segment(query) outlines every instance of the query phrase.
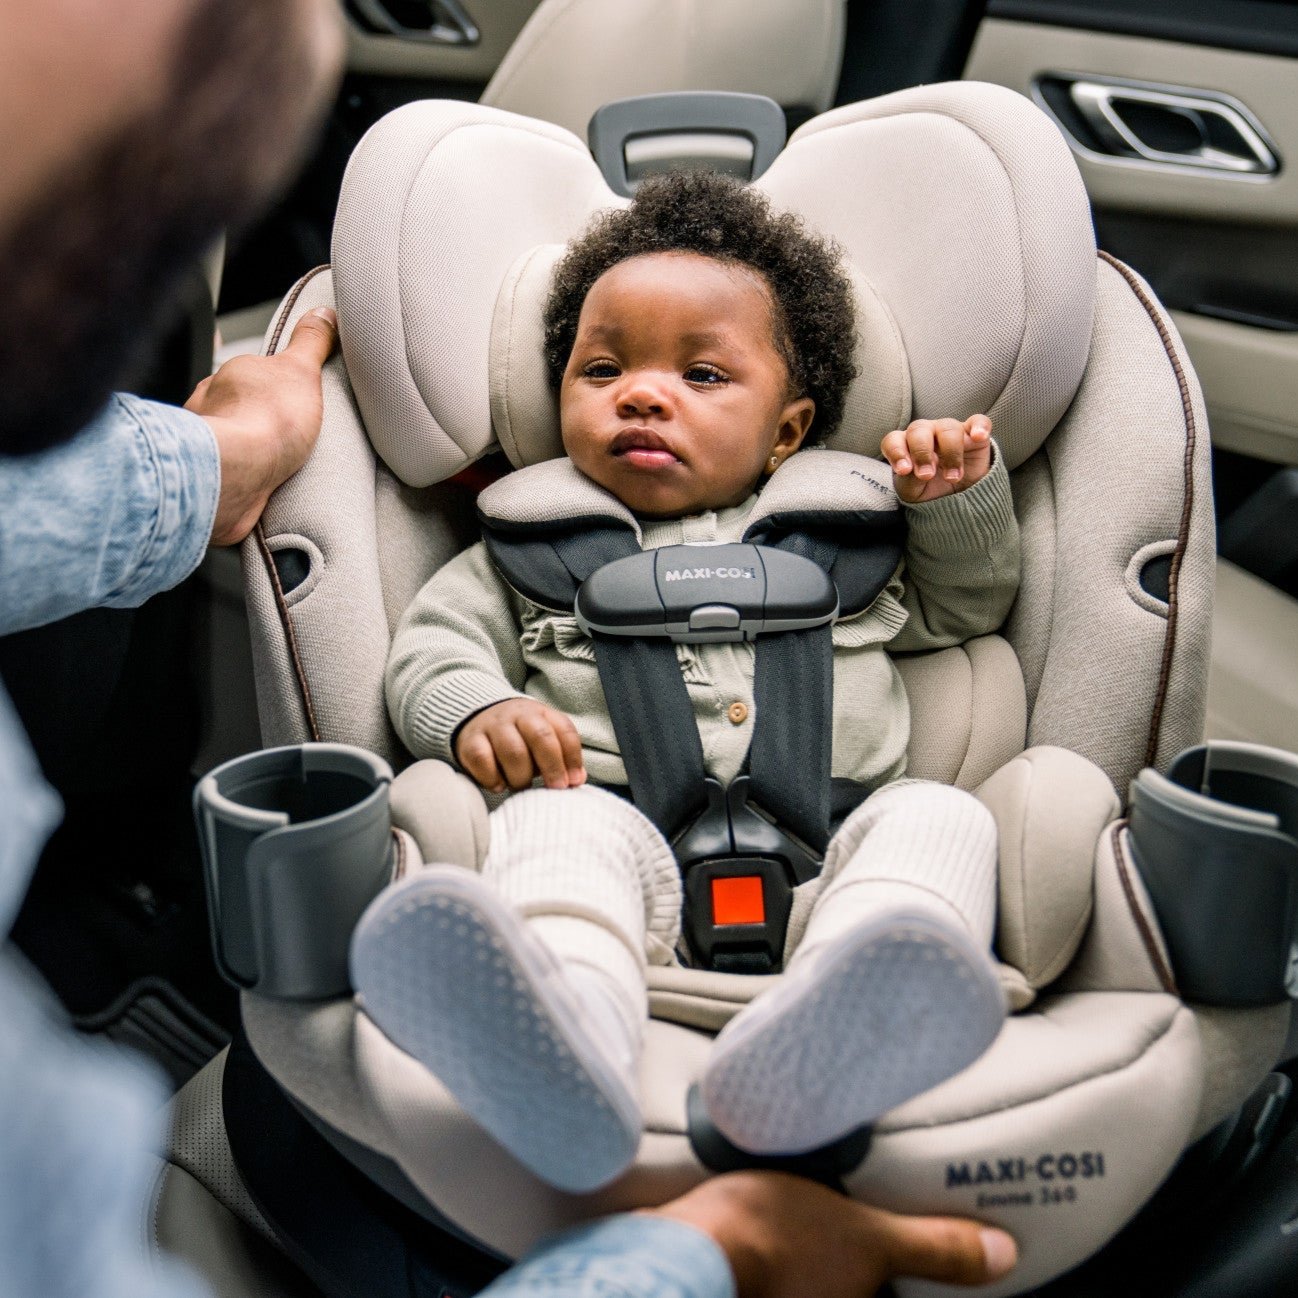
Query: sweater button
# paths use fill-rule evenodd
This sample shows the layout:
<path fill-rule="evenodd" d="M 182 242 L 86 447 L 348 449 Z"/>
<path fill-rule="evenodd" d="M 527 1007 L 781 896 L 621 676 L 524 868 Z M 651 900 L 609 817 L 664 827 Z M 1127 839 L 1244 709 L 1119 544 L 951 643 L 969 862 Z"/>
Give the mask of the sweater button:
<path fill-rule="evenodd" d="M 727 716 L 731 723 L 737 726 L 742 724 L 747 720 L 749 713 L 748 707 L 742 701 L 735 701 L 728 707 Z"/>

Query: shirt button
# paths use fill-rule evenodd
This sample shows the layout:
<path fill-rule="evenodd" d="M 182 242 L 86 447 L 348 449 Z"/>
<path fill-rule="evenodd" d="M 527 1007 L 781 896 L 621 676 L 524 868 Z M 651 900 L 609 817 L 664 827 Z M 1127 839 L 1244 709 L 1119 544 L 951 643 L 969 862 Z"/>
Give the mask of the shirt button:
<path fill-rule="evenodd" d="M 742 701 L 735 701 L 728 707 L 727 716 L 731 723 L 737 726 L 742 724 L 747 720 L 749 713 L 748 707 Z"/>

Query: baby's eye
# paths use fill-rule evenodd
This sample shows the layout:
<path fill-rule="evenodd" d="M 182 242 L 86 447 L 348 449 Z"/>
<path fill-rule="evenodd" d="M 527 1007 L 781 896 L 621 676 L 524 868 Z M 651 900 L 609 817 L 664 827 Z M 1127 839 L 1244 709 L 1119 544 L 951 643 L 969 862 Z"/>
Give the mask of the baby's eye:
<path fill-rule="evenodd" d="M 722 371 L 716 367 L 708 364 L 694 364 L 684 372 L 684 378 L 691 383 L 706 385 L 714 385 L 729 382 L 728 376 Z"/>
<path fill-rule="evenodd" d="M 584 365 L 581 372 L 583 377 L 590 379 L 610 379 L 618 377 L 620 370 L 616 364 L 608 360 L 595 360 Z"/>

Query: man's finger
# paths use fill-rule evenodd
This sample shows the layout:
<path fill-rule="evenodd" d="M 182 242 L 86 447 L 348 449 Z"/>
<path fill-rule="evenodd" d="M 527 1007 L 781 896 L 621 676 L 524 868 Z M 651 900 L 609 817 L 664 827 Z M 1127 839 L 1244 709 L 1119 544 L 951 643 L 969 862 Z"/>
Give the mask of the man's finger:
<path fill-rule="evenodd" d="M 322 307 L 309 312 L 298 322 L 283 353 L 291 355 L 318 368 L 322 367 L 331 354 L 338 339 L 337 313 L 331 308 Z"/>
<path fill-rule="evenodd" d="M 981 1284 L 1005 1275 L 1017 1263 L 1017 1247 L 1012 1237 L 1002 1231 L 965 1220 L 930 1217 L 910 1217 L 884 1214 L 889 1245 L 886 1251 L 892 1276 L 908 1276 L 942 1282 L 971 1285 Z"/>

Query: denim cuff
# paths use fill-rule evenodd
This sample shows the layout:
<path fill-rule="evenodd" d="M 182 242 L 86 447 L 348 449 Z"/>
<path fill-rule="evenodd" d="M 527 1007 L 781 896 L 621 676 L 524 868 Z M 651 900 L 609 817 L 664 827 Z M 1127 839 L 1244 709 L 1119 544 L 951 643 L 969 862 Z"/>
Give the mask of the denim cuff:
<path fill-rule="evenodd" d="M 215 437 L 206 421 L 191 412 L 119 393 L 112 401 L 134 427 L 136 448 L 144 476 L 153 482 L 156 513 L 145 535 L 141 536 L 138 560 L 125 581 L 106 602 L 114 606 L 135 607 L 154 593 L 172 588 L 196 569 L 206 550 L 215 518 L 220 489 L 220 460 Z"/>
<path fill-rule="evenodd" d="M 735 1298 L 735 1280 L 722 1249 L 703 1231 L 673 1220 L 642 1214 L 627 1214 L 601 1220 L 544 1240 L 534 1251 L 482 1293 L 481 1298 L 542 1298 L 547 1295 L 565 1298 Z"/>

